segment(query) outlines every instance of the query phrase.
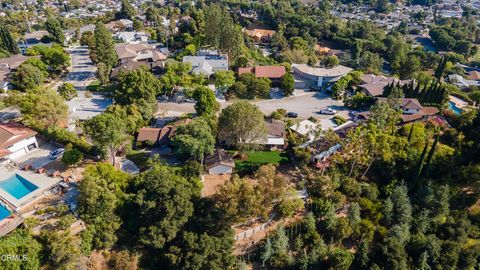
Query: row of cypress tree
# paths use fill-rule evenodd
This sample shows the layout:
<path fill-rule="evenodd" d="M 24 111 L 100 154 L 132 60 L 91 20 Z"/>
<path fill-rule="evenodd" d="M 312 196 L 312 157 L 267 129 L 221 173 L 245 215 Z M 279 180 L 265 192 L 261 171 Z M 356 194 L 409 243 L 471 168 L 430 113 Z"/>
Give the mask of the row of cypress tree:
<path fill-rule="evenodd" d="M 422 105 L 440 106 L 447 100 L 448 94 L 445 85 L 436 81 L 432 83 L 427 84 L 423 84 L 417 83 L 416 85 L 413 81 L 409 83 L 401 86 L 399 82 L 395 84 L 394 82 L 393 82 L 385 87 L 383 95 L 387 96 L 395 89 L 401 88 L 406 98 L 417 98 Z"/>

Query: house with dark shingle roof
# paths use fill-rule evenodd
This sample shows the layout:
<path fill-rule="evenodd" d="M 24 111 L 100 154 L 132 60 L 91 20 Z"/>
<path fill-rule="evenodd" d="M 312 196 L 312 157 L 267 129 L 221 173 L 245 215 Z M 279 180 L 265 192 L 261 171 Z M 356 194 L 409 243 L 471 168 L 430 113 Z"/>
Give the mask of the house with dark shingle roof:
<path fill-rule="evenodd" d="M 233 159 L 227 152 L 222 149 L 216 149 L 213 154 L 205 158 L 205 165 L 208 172 L 208 174 L 213 175 L 226 174 L 230 174 L 233 172 L 233 168 L 235 168 L 235 164 Z"/>
<path fill-rule="evenodd" d="M 384 89 L 386 86 L 392 83 L 397 84 L 401 86 L 410 82 L 410 80 L 400 80 L 394 77 L 388 77 L 381 75 L 370 74 L 366 74 L 361 77 L 362 83 L 357 87 L 365 94 L 374 97 L 383 95 Z"/>
<path fill-rule="evenodd" d="M 170 144 L 171 139 L 175 136 L 175 131 L 178 126 L 190 123 L 193 119 L 187 118 L 180 120 L 173 123 L 165 126 L 161 128 L 155 128 L 145 127 L 140 129 L 137 136 L 137 143 L 143 143 L 163 145 L 164 144 Z"/>

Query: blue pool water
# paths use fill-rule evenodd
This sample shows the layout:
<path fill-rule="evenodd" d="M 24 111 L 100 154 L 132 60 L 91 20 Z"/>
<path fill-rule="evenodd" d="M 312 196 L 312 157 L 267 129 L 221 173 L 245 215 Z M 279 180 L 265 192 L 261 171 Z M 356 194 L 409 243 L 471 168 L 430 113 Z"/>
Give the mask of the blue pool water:
<path fill-rule="evenodd" d="M 25 196 L 37 189 L 39 188 L 21 176 L 17 174 L 16 174 L 14 175 L 13 175 L 9 178 L 5 180 L 0 182 L 0 188 L 1 188 L 17 199 L 20 199 Z"/>
<path fill-rule="evenodd" d="M 457 115 L 462 113 L 463 111 L 462 109 L 458 108 L 454 102 L 450 101 L 448 102 L 449 106 L 448 104 L 450 110 L 452 110 L 456 115 L 457 113 Z"/>
<path fill-rule="evenodd" d="M 4 219 L 10 215 L 11 214 L 9 210 L 7 208 L 0 204 L 0 221 Z"/>

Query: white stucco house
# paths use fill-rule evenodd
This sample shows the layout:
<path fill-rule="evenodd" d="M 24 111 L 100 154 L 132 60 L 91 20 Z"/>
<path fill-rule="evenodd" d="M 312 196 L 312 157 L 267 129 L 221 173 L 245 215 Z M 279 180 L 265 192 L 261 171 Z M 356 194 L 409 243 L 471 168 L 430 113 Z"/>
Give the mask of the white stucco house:
<path fill-rule="evenodd" d="M 38 148 L 38 143 L 35 136 L 38 133 L 18 123 L 8 123 L 4 124 L 0 124 L 0 164 L 8 160 L 16 159 L 25 155 L 34 149 Z"/>

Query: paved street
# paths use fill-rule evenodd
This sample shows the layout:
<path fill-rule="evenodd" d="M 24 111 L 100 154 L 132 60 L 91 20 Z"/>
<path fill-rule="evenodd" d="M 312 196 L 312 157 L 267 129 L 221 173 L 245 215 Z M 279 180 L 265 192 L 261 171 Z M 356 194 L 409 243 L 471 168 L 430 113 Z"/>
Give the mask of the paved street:
<path fill-rule="evenodd" d="M 85 47 L 76 47 L 69 50 L 72 61 L 72 67 L 70 73 L 66 76 L 65 82 L 73 84 L 78 90 L 84 90 L 86 86 L 90 83 L 90 81 L 94 80 L 96 75 L 96 68 L 94 64 L 91 60 L 89 56 L 89 50 Z"/>
<path fill-rule="evenodd" d="M 287 110 L 287 112 L 297 112 L 299 118 L 305 118 L 312 117 L 325 119 L 333 116 L 317 114 L 322 109 L 329 108 L 337 110 L 344 117 L 348 116 L 348 112 L 342 112 L 347 110 L 341 101 L 332 99 L 330 96 L 320 92 L 308 92 L 301 90 L 295 90 L 295 96 L 279 99 L 262 100 L 254 103 L 267 115 L 280 108 Z"/>
<path fill-rule="evenodd" d="M 324 119 L 331 118 L 331 115 L 322 115 L 318 113 L 321 109 L 330 108 L 337 110 L 339 115 L 346 118 L 348 117 L 348 109 L 344 107 L 342 102 L 337 100 L 333 100 L 330 96 L 319 92 L 308 92 L 301 90 L 296 90 L 295 95 L 287 98 L 252 101 L 254 103 L 267 115 L 280 108 L 287 110 L 287 112 L 297 112 L 299 118 L 305 119 L 312 116 L 316 118 Z M 181 104 L 174 102 L 159 102 L 159 114 L 162 115 L 177 116 L 183 113 L 190 113 L 195 112 L 194 107 L 194 103 L 181 103 Z M 220 101 L 222 108 L 228 106 L 232 102 Z"/>

